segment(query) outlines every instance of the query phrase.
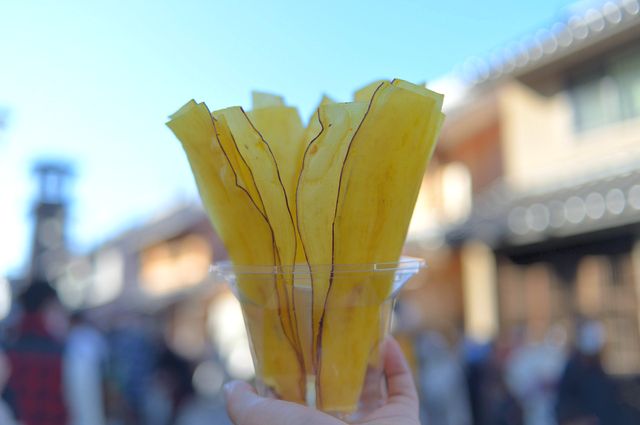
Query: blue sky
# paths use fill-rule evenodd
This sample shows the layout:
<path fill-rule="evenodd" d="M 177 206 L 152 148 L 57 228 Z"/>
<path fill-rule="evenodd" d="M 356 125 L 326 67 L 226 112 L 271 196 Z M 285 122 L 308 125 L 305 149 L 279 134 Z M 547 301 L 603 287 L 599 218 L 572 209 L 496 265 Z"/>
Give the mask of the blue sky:
<path fill-rule="evenodd" d="M 305 118 L 324 92 L 337 100 L 347 100 L 353 90 L 375 79 L 399 77 L 416 82 L 429 81 L 451 72 L 471 55 L 483 56 L 544 26 L 565 15 L 570 2 L 561 0 L 515 1 L 427 1 L 397 0 L 393 2 L 331 0 L 320 2 L 288 1 L 142 1 L 0 0 L 0 105 L 11 109 L 7 128 L 0 132 L 0 275 L 19 272 L 26 258 L 30 241 L 29 213 L 35 187 L 29 172 L 34 159 L 50 157 L 71 160 L 76 167 L 76 180 L 71 189 L 73 201 L 70 232 L 74 248 L 83 251 L 181 200 L 194 199 L 196 193 L 184 154 L 164 124 L 166 117 L 191 98 L 206 101 L 211 108 L 248 104 L 253 88 L 282 94 L 290 104 L 298 105 Z"/>

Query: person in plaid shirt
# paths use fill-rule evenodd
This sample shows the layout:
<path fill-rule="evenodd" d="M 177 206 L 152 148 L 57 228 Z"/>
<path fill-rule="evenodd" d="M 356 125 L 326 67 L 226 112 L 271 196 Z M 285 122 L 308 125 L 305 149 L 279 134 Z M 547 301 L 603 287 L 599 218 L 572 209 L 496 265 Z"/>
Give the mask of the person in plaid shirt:
<path fill-rule="evenodd" d="M 63 393 L 62 367 L 64 346 L 63 341 L 66 328 L 66 313 L 58 298 L 55 290 L 46 282 L 38 281 L 32 283 L 23 293 L 20 298 L 24 314 L 19 324 L 15 337 L 6 347 L 6 353 L 10 366 L 10 375 L 7 388 L 8 398 L 13 405 L 18 420 L 25 425 L 66 425 L 68 418 Z"/>

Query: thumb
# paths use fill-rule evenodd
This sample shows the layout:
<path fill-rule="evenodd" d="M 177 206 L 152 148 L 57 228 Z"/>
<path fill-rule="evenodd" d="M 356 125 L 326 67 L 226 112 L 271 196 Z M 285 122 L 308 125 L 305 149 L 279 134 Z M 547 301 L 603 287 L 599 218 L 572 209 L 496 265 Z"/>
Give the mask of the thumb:
<path fill-rule="evenodd" d="M 227 411 L 233 423 L 237 425 L 297 425 L 301 424 L 310 425 L 343 425 L 343 423 L 328 415 L 305 406 L 290 402 L 279 400 L 268 399 L 257 395 L 252 387 L 246 383 L 239 381 L 231 381 L 225 385 L 224 390 L 225 394 Z"/>
<path fill-rule="evenodd" d="M 401 403 L 416 409 L 418 405 L 418 398 L 416 388 L 411 370 L 398 343 L 391 335 L 386 342 L 385 351 L 384 366 L 387 383 L 389 398 L 391 402 Z"/>
<path fill-rule="evenodd" d="M 259 404 L 260 399 L 256 394 L 254 389 L 247 383 L 240 381 L 232 381 L 227 383 L 223 387 L 227 411 L 232 422 L 237 425 L 241 424 L 248 425 L 251 423 L 244 417 L 249 410 L 260 408 Z"/>

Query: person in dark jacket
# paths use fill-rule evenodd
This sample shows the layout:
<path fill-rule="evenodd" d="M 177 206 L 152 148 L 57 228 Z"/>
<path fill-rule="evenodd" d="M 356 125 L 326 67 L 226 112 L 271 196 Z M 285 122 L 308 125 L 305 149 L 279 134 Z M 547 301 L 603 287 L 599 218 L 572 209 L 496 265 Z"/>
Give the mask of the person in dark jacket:
<path fill-rule="evenodd" d="M 67 425 L 67 411 L 64 399 L 62 372 L 63 352 L 64 346 L 63 341 L 66 328 L 66 312 L 58 299 L 56 291 L 46 282 L 36 280 L 22 293 L 19 299 L 23 312 L 15 337 L 6 347 L 6 354 L 9 361 L 10 373 L 7 391 L 19 421 L 26 425 Z"/>
<path fill-rule="evenodd" d="M 568 361 L 558 387 L 558 395 L 556 409 L 556 417 L 559 425 L 620 425 L 626 422 L 622 417 L 621 405 L 618 400 L 616 385 L 610 376 L 603 370 L 600 358 L 600 353 L 604 344 L 604 330 L 598 322 L 588 321 L 581 324 L 577 333 L 576 346 Z"/>

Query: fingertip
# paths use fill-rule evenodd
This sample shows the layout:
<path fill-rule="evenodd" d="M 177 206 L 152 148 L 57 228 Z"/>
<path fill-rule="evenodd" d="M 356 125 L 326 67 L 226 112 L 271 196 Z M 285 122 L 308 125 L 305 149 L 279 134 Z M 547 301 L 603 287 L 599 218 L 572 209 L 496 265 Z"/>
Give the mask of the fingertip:
<path fill-rule="evenodd" d="M 397 341 L 394 337 L 394 336 L 390 334 L 385 337 L 385 344 L 392 346 L 396 348 L 400 349 L 399 343 Z"/>
<path fill-rule="evenodd" d="M 394 369 L 400 368 L 405 369 L 410 369 L 407 363 L 402 349 L 396 339 L 392 336 L 388 335 L 385 340 L 385 364 L 390 362 Z"/>
<path fill-rule="evenodd" d="M 253 389 L 249 384 L 243 381 L 235 380 L 231 380 L 233 381 L 229 381 L 224 384 L 223 389 L 225 393 L 231 393 L 231 392 L 236 390 L 247 391 L 252 391 Z"/>
<path fill-rule="evenodd" d="M 242 395 L 247 393 L 255 395 L 255 391 L 252 386 L 245 382 L 236 380 L 227 382 L 223 385 L 223 392 L 228 405 L 230 403 L 235 399 L 238 399 L 238 396 L 242 396 Z"/>
<path fill-rule="evenodd" d="M 247 411 L 259 399 L 253 387 L 246 383 L 246 382 L 234 380 L 226 383 L 223 387 L 223 390 L 226 402 L 226 409 L 232 421 L 237 424 L 242 423 L 241 420 L 243 413 Z"/>

